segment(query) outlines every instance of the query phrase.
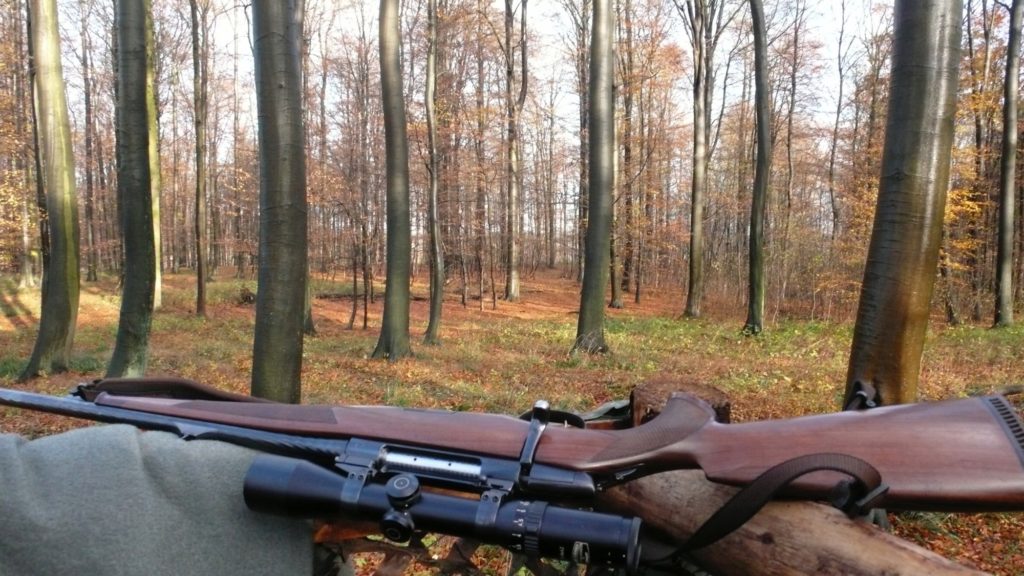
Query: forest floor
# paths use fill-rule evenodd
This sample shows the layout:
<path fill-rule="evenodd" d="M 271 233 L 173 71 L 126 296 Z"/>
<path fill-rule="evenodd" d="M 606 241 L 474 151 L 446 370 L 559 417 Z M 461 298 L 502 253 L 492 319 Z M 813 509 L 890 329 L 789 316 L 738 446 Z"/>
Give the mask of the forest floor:
<path fill-rule="evenodd" d="M 613 399 L 625 398 L 636 384 L 660 375 L 697 380 L 720 389 L 731 397 L 734 422 L 834 411 L 840 405 L 852 331 L 851 324 L 779 319 L 757 337 L 743 337 L 740 311 L 708 310 L 702 320 L 681 319 L 682 290 L 649 291 L 641 305 L 629 301 L 625 309 L 608 311 L 606 328 L 611 354 L 593 357 L 569 355 L 577 322 L 578 286 L 552 272 L 524 279 L 520 303 L 471 300 L 463 307 L 452 285 L 446 297 L 439 347 L 421 344 L 427 316 L 425 277 L 414 285 L 412 309 L 414 358 L 391 363 L 369 358 L 378 334 L 382 301 L 371 304 L 365 331 L 359 314 L 355 329 L 348 328 L 352 307 L 351 289 L 346 283 L 315 279 L 314 317 L 318 334 L 305 340 L 302 400 L 307 403 L 385 404 L 520 414 L 541 397 L 561 409 L 586 410 Z M 153 317 L 149 374 L 188 377 L 228 390 L 248 392 L 255 305 L 240 301 L 244 289 L 256 291 L 255 280 L 218 279 L 209 285 L 208 318 L 194 316 L 195 276 L 164 275 L 163 307 Z M 71 372 L 22 384 L 13 383 L 30 354 L 39 317 L 38 290 L 17 291 L 8 279 L 0 291 L 0 385 L 61 394 L 80 381 L 101 377 L 113 348 L 119 300 L 115 279 L 84 284 Z M 995 330 L 979 326 L 946 327 L 936 323 L 928 333 L 920 395 L 929 400 L 1002 391 L 1024 381 L 1024 326 Z M 891 517 L 899 534 L 966 565 L 1003 575 L 1024 575 L 1024 514 L 953 515 L 915 512 Z M 34 436 L 61 431 L 79 423 L 62 418 L 0 408 L 0 430 Z"/>

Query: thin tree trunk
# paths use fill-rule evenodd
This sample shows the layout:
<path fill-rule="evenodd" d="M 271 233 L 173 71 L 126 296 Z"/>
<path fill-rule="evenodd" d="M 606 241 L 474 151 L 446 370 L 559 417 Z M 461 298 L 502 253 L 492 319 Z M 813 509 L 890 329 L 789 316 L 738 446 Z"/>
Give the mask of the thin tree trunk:
<path fill-rule="evenodd" d="M 412 354 L 409 338 L 409 321 L 411 258 L 411 231 L 409 197 L 408 145 L 400 59 L 400 24 L 398 0 L 380 0 L 379 35 L 382 97 L 385 122 L 387 218 L 387 271 L 383 317 L 380 336 L 372 356 L 376 358 L 386 358 L 392 362 Z"/>
<path fill-rule="evenodd" d="M 589 149 L 589 66 L 588 62 L 589 46 L 587 39 L 591 33 L 590 29 L 592 25 L 590 18 L 592 11 L 587 9 L 593 0 L 582 0 L 577 26 L 575 32 L 577 39 L 577 84 L 580 102 L 579 111 L 579 132 L 580 138 L 579 161 L 578 208 L 577 258 L 578 262 L 576 273 L 577 281 L 582 284 L 585 270 L 585 243 L 589 218 L 588 181 L 590 169 L 588 163 L 590 154 Z"/>
<path fill-rule="evenodd" d="M 985 274 L 984 265 L 987 245 L 983 239 L 984 235 L 982 230 L 987 222 L 988 206 L 986 202 L 989 188 L 989 166 L 986 160 L 986 118 L 988 114 L 983 103 L 986 97 L 991 69 L 991 24 L 987 0 L 982 0 L 982 63 L 980 74 L 975 64 L 975 44 L 973 30 L 973 2 L 968 0 L 967 19 L 965 29 L 968 37 L 967 46 L 969 53 L 969 66 L 971 81 L 971 93 L 976 102 L 973 107 L 974 139 L 974 165 L 975 173 L 970 192 L 970 200 L 980 206 L 978 214 L 971 216 L 967 229 L 967 235 L 971 243 L 966 260 L 967 272 L 970 278 L 971 292 L 971 316 L 974 321 L 981 321 L 982 317 L 981 303 Z"/>
<path fill-rule="evenodd" d="M 301 11 L 296 8 L 297 0 L 255 0 L 252 7 L 259 136 L 260 182 L 259 270 L 253 355 L 252 395 L 284 402 L 298 402 L 300 398 L 304 315 L 308 276 L 305 138 L 301 88 L 300 51 Z"/>
<path fill-rule="evenodd" d="M 768 91 L 767 50 L 764 10 L 761 0 L 749 0 L 752 20 L 755 54 L 755 95 L 757 138 L 757 152 L 751 210 L 749 236 L 749 271 L 748 312 L 743 332 L 749 335 L 759 334 L 763 329 L 763 321 L 765 297 L 764 258 L 764 223 L 772 153 L 770 96 Z"/>
<path fill-rule="evenodd" d="M 720 30 L 715 30 L 716 15 L 721 10 L 717 0 L 686 0 L 685 7 L 680 0 L 676 0 L 675 4 L 686 24 L 692 50 L 693 74 L 692 92 L 693 96 L 693 135 L 690 231 L 689 254 L 689 273 L 685 317 L 700 318 L 704 289 L 704 209 L 707 186 L 707 172 L 710 155 L 710 110 L 714 76 L 713 63 L 715 44 Z"/>
<path fill-rule="evenodd" d="M 521 0 L 519 41 L 521 65 L 518 97 L 513 98 L 515 63 L 516 56 L 513 49 L 513 13 L 512 0 L 505 0 L 505 51 L 506 75 L 507 162 L 506 227 L 505 249 L 507 261 L 506 265 L 505 300 L 516 301 L 520 298 L 520 254 L 519 236 L 522 182 L 522 172 L 520 166 L 520 142 L 519 131 L 520 117 L 526 98 L 528 86 L 526 13 L 527 9 L 527 0 Z"/>
<path fill-rule="evenodd" d="M 846 24 L 846 0 L 842 0 L 840 6 L 840 13 L 841 23 L 839 33 L 837 53 L 838 90 L 829 157 L 828 178 L 828 185 L 830 205 L 832 218 L 831 239 L 830 249 L 834 249 L 836 240 L 838 236 L 840 227 L 840 209 L 838 196 L 835 185 L 835 172 L 841 115 L 843 106 L 845 71 L 845 61 L 848 48 L 844 50 L 843 44 Z"/>
<path fill-rule="evenodd" d="M 604 336 L 604 324 L 605 292 L 608 280 L 611 229 L 612 225 L 612 192 L 614 184 L 614 66 L 613 47 L 614 25 L 614 9 L 611 0 L 593 0 L 593 18 L 590 48 L 589 93 L 589 164 L 588 195 L 589 215 L 586 239 L 586 254 L 577 333 L 573 350 L 591 353 L 603 353 L 609 351 Z"/>
<path fill-rule="evenodd" d="M 150 0 L 139 2 L 118 2 L 118 136 L 117 144 L 118 171 L 117 184 L 121 210 L 124 245 L 124 268 L 120 316 L 114 351 L 106 372 L 106 377 L 137 377 L 145 374 L 148 361 L 148 344 L 153 308 L 156 266 L 155 261 L 150 150 L 148 99 L 146 84 L 148 64 L 146 39 L 147 13 L 152 9 Z"/>
<path fill-rule="evenodd" d="M 620 57 L 621 85 L 617 90 L 621 93 L 622 107 L 622 134 L 616 139 L 621 142 L 622 152 L 622 170 L 618 177 L 621 186 L 616 187 L 622 201 L 622 210 L 624 223 L 621 227 L 623 240 L 622 244 L 620 285 L 622 291 L 629 292 L 633 279 L 634 241 L 634 191 L 636 179 L 633 174 L 634 166 L 634 134 L 633 123 L 634 101 L 638 89 L 635 84 L 638 78 L 635 73 L 633 37 L 632 0 L 623 0 L 621 7 L 623 27 L 621 33 L 625 36 L 620 40 L 624 54 Z M 620 294 L 618 308 L 623 306 Z"/>
<path fill-rule="evenodd" d="M 876 212 L 848 368 L 846 402 L 865 384 L 873 385 L 885 405 L 916 401 L 921 359 L 938 258 L 949 173 L 957 88 L 962 6 L 960 0 L 897 1 L 895 5 L 895 25 L 889 109 Z"/>
<path fill-rule="evenodd" d="M 794 140 L 794 120 L 796 103 L 797 79 L 799 64 L 800 34 L 806 7 L 797 0 L 793 26 L 793 38 L 790 62 L 790 76 L 789 97 L 786 122 L 787 128 L 786 136 L 787 164 L 785 192 L 785 203 L 780 251 L 779 278 L 779 294 L 776 306 L 776 314 L 786 303 L 789 277 L 789 241 L 791 233 L 792 209 L 792 201 L 794 189 L 795 167 L 793 144 Z M 770 163 L 768 170 L 770 176 Z M 758 152 L 760 159 L 760 148 Z"/>
<path fill-rule="evenodd" d="M 15 134 L 20 144 L 13 162 L 15 170 L 19 175 L 22 189 L 28 191 L 32 180 L 32 173 L 28 156 L 34 152 L 28 132 L 29 123 L 26 117 L 33 106 L 27 97 L 32 87 L 25 88 L 30 82 L 23 67 L 14 76 L 14 101 L 17 107 L 15 118 Z M 20 203 L 21 246 L 18 289 L 37 286 L 33 270 L 35 259 L 37 254 L 34 250 L 30 231 L 30 212 L 31 196 L 26 194 Z M 30 57 L 25 46 L 25 22 L 21 19 L 25 13 L 21 0 L 16 0 L 13 7 L 13 14 L 10 33 L 14 40 L 15 45 L 14 52 L 19 62 L 30 62 Z"/>
<path fill-rule="evenodd" d="M 245 259 L 246 254 L 243 250 L 243 231 L 242 227 L 243 209 L 241 194 L 242 185 L 239 176 L 241 170 L 239 155 L 241 144 L 241 135 L 239 107 L 238 88 L 239 75 L 238 70 L 238 57 L 237 52 L 233 60 L 233 72 L 232 93 L 233 109 L 237 112 L 233 115 L 232 176 L 232 182 L 234 201 L 234 261 L 236 269 L 235 274 L 235 279 L 241 279 L 245 277 Z"/>
<path fill-rule="evenodd" d="M 441 232 L 438 207 L 439 183 L 439 167 L 437 145 L 437 132 L 435 108 L 437 73 L 437 0 L 428 0 L 428 49 L 426 71 L 425 103 L 428 143 L 428 170 L 429 174 L 428 207 L 428 223 L 430 266 L 430 293 L 429 320 L 424 340 L 427 345 L 439 344 L 439 329 L 443 300 L 443 293 L 445 280 L 444 255 L 441 243 Z"/>
<path fill-rule="evenodd" d="M 620 177 L 618 148 L 620 139 L 613 105 L 612 120 L 612 133 L 611 158 L 612 166 L 611 187 L 609 203 L 610 221 L 609 230 L 608 251 L 609 265 L 608 263 L 610 299 L 607 307 L 615 309 L 624 309 L 623 294 L 623 287 L 620 276 L 621 265 L 617 248 L 618 232 L 618 214 L 616 193 L 619 189 Z M 617 89 L 613 83 L 612 94 L 613 104 L 617 95 Z M 595 123 L 603 121 L 595 119 Z M 596 217 L 604 217 L 599 213 Z M 615 57 L 613 48 L 613 62 Z"/>
<path fill-rule="evenodd" d="M 153 229 L 154 271 L 153 305 L 154 311 L 162 306 L 162 257 L 160 217 L 162 183 L 159 126 L 159 116 L 156 65 L 156 52 L 154 23 L 151 5 L 152 0 L 147 0 L 150 6 L 145 15 L 146 80 L 145 84 L 148 127 L 148 150 L 150 169 L 152 225 Z"/>
<path fill-rule="evenodd" d="M 1010 30 L 1007 51 L 1007 62 L 1004 89 L 1004 100 L 1002 124 L 1002 152 L 1000 168 L 1000 189 L 996 276 L 997 280 L 995 317 L 994 322 L 996 326 L 1008 326 L 1013 324 L 1013 264 L 1014 208 L 1016 179 L 1019 67 L 1022 20 L 1024 13 L 1024 0 L 1012 0 Z"/>
<path fill-rule="evenodd" d="M 200 0 L 190 0 L 192 29 L 193 86 L 194 90 L 195 168 L 195 203 L 193 227 L 195 238 L 195 251 L 197 278 L 196 289 L 196 315 L 206 317 L 207 251 L 207 229 L 206 222 L 207 200 L 206 184 L 207 180 L 206 157 L 206 125 L 208 113 L 207 100 L 207 44 L 207 5 L 199 6 Z"/>
<path fill-rule="evenodd" d="M 94 142 L 96 133 L 94 111 L 94 106 L 92 101 L 94 86 L 92 74 L 92 55 L 91 36 L 89 32 L 88 22 L 91 11 L 86 9 L 85 3 L 80 3 L 81 17 L 81 58 L 83 81 L 85 176 L 85 213 L 86 259 L 86 282 L 94 282 L 98 281 L 96 251 L 94 198 L 95 194 L 95 163 Z"/>
<path fill-rule="evenodd" d="M 305 30 L 305 0 L 295 0 L 290 4 L 291 16 L 291 25 L 295 27 L 300 58 L 300 65 L 299 69 L 301 90 L 299 101 L 303 147 L 304 151 L 311 147 L 308 130 L 308 112 L 306 104 L 309 92 L 309 76 L 308 72 L 310 56 L 310 45 Z M 303 334 L 309 336 L 317 335 L 312 309 L 313 298 L 308 257 L 308 229 L 306 245 L 307 244 L 305 288 L 303 302 Z M 308 212 L 306 217 L 308 222 Z"/>
<path fill-rule="evenodd" d="M 474 215 L 475 257 L 478 274 L 479 309 L 484 311 L 485 267 L 485 249 L 488 242 L 487 233 L 487 221 L 485 175 L 485 156 L 484 141 L 485 135 L 484 78 L 484 45 L 481 26 L 477 26 L 475 42 L 476 80 L 475 86 L 476 128 L 474 133 L 475 173 L 475 210 Z M 482 0 L 477 1 L 477 11 L 483 15 Z"/>

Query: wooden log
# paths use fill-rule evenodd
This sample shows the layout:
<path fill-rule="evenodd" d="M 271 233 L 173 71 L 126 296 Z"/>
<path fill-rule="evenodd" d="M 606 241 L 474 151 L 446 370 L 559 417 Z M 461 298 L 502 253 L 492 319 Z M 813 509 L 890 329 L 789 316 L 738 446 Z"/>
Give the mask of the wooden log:
<path fill-rule="evenodd" d="M 658 375 L 647 380 L 633 389 L 631 393 L 631 402 L 633 410 L 633 425 L 638 426 L 651 419 L 663 410 L 669 398 L 673 392 L 686 392 L 703 400 L 711 406 L 715 413 L 715 420 L 722 423 L 730 423 L 731 413 L 731 403 L 727 395 L 719 390 L 692 377 L 680 376 Z"/>
<path fill-rule="evenodd" d="M 766 575 L 897 575 L 926 574 L 932 576 L 976 575 L 984 573 L 957 564 L 941 556 L 881 530 L 862 520 L 855 520 L 828 506 L 811 502 L 779 502 L 770 503 L 742 527 L 721 540 L 704 548 L 692 551 L 691 555 L 717 576 Z M 640 516 L 647 524 L 660 530 L 678 542 L 685 542 L 702 523 L 736 493 L 738 489 L 707 481 L 700 470 L 662 473 L 634 481 L 607 491 L 602 497 L 602 504 L 611 510 Z M 644 403 L 634 406 L 634 413 L 653 415 L 663 406 L 667 392 L 653 404 L 648 399 L 664 391 L 664 382 L 635 392 L 633 398 Z"/>

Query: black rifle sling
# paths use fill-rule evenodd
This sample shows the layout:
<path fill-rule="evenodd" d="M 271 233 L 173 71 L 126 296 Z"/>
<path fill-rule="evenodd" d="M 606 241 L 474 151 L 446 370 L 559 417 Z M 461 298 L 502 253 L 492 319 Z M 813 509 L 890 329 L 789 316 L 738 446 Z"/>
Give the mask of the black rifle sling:
<path fill-rule="evenodd" d="M 889 488 L 882 483 L 880 473 L 871 465 L 863 460 L 849 455 L 833 453 L 817 453 L 793 458 L 770 468 L 737 493 L 699 527 L 685 545 L 684 549 L 697 549 L 713 543 L 740 527 L 751 518 L 782 489 L 801 476 L 818 471 L 836 471 L 852 476 L 853 481 L 842 481 L 837 484 L 831 504 L 851 515 L 863 515 Z"/>

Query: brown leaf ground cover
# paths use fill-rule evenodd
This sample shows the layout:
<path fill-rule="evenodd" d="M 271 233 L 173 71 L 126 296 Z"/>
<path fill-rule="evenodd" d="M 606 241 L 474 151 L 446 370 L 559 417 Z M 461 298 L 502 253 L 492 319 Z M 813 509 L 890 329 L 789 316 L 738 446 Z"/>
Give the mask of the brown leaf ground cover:
<path fill-rule="evenodd" d="M 463 307 L 453 285 L 445 303 L 440 346 L 429 347 L 420 343 L 427 315 L 426 285 L 415 284 L 412 315 L 414 358 L 393 363 L 370 359 L 380 321 L 381 299 L 369 307 L 369 328 L 363 331 L 361 314 L 349 330 L 352 301 L 348 286 L 325 279 L 314 280 L 316 336 L 307 338 L 304 351 L 303 398 L 306 403 L 386 404 L 519 413 L 541 397 L 564 409 L 587 409 L 609 400 L 625 397 L 634 385 L 661 374 L 691 378 L 713 385 L 731 396 L 735 421 L 791 416 L 836 410 L 840 402 L 852 328 L 851 324 L 779 319 L 757 338 L 742 337 L 742 309 L 711 306 L 706 319 L 682 320 L 683 296 L 679 289 L 649 291 L 642 304 L 628 303 L 625 310 L 608 310 L 607 337 L 612 353 L 595 358 L 568 354 L 575 334 L 578 286 L 552 272 L 525 279 L 520 303 L 470 301 Z M 241 289 L 257 290 L 252 280 L 219 280 L 211 284 L 208 318 L 193 315 L 194 276 L 166 275 L 163 308 L 154 317 L 149 372 L 196 379 L 229 390 L 247 392 L 254 320 L 254 305 L 240 302 Z M 114 280 L 84 286 L 71 371 L 21 385 L 13 382 L 31 352 L 38 316 L 38 291 L 17 292 L 8 283 L 0 293 L 0 384 L 59 394 L 78 382 L 101 376 L 113 347 L 119 303 Z M 992 331 L 981 327 L 946 328 L 936 322 L 928 337 L 921 393 L 928 400 L 1000 391 L 1024 381 L 1024 327 Z M 928 513 L 892 516 L 897 533 L 965 564 L 1006 576 L 1024 574 L 1024 514 L 954 515 Z M 68 419 L 0 408 L 0 430 L 31 435 L 54 433 L 82 423 Z"/>

